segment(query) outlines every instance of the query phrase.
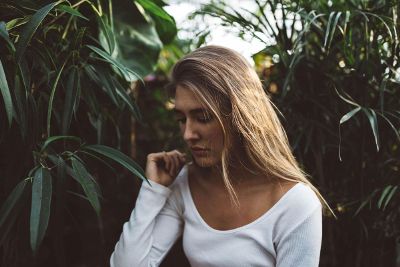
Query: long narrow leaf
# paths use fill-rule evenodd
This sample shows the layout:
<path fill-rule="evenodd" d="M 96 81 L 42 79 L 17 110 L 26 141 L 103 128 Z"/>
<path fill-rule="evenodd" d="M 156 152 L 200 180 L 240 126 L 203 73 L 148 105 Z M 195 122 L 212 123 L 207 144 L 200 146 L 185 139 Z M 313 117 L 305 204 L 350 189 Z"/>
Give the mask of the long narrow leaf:
<path fill-rule="evenodd" d="M 89 21 L 89 19 L 81 14 L 79 11 L 67 5 L 60 5 L 56 8 L 59 10 L 63 12 L 65 12 L 71 14 L 71 15 L 79 17 L 85 20 Z"/>
<path fill-rule="evenodd" d="M 5 108 L 8 120 L 8 125 L 11 126 L 12 119 L 13 113 L 13 105 L 11 96 L 3 66 L 1 60 L 0 61 L 0 90 L 3 97 L 4 105 L 5 103 Z"/>
<path fill-rule="evenodd" d="M 49 137 L 44 143 L 41 149 L 41 151 L 44 151 L 47 147 L 47 146 L 55 141 L 60 140 L 70 140 L 81 143 L 81 139 L 77 137 L 73 136 L 51 136 L 53 137 Z"/>
<path fill-rule="evenodd" d="M 125 78 L 126 80 L 129 76 L 130 78 L 132 75 L 139 79 L 141 79 L 140 75 L 135 72 L 132 70 L 124 66 L 120 63 L 111 57 L 112 56 L 108 54 L 104 51 L 96 47 L 89 45 L 86 46 L 88 47 L 99 55 L 108 62 L 110 63 L 118 69 Z"/>
<path fill-rule="evenodd" d="M 385 210 L 386 207 L 389 203 L 396 191 L 397 191 L 398 187 L 399 186 L 394 186 L 390 191 L 387 196 L 385 202 L 383 206 L 383 210 Z"/>
<path fill-rule="evenodd" d="M 107 50 L 110 55 L 113 54 L 115 47 L 115 37 L 109 25 L 107 24 L 105 15 L 101 16 L 98 17 L 98 18 L 100 30 L 100 41 L 105 49 L 106 50 Z M 101 41 L 105 39 L 101 39 L 105 37 L 106 43 L 105 43 Z"/>
<path fill-rule="evenodd" d="M 378 152 L 380 147 L 379 135 L 377 118 L 376 114 L 374 110 L 369 108 L 363 108 L 363 110 L 366 115 L 367 116 L 370 123 L 373 134 L 377 150 Z"/>
<path fill-rule="evenodd" d="M 27 181 L 26 180 L 22 180 L 22 181 L 18 183 L 2 205 L 0 211 L 0 227 L 3 225 L 10 213 L 13 209 L 16 204 L 19 200 L 21 196 L 24 191 Z"/>
<path fill-rule="evenodd" d="M 58 73 L 53 85 L 50 96 L 49 101 L 47 115 L 47 136 L 50 136 L 51 124 L 51 116 L 53 107 L 53 103 L 58 83 L 62 72 L 68 60 L 69 59 L 67 59 L 62 66 Z"/>
<path fill-rule="evenodd" d="M 41 167 L 35 173 L 32 188 L 32 201 L 31 205 L 30 228 L 30 241 L 32 250 L 36 252 L 40 244 L 44 237 L 48 224 L 50 216 L 50 211 L 52 191 L 52 178 L 48 169 Z"/>
<path fill-rule="evenodd" d="M 113 79 L 113 82 L 116 88 L 118 96 L 120 96 L 123 101 L 127 104 L 128 108 L 133 116 L 139 121 L 143 120 L 142 119 L 142 116 L 138 107 L 134 100 L 131 98 L 119 82 L 115 79 Z"/>
<path fill-rule="evenodd" d="M 361 110 L 361 107 L 358 107 L 354 109 L 342 116 L 342 118 L 340 120 L 340 124 L 342 124 L 347 121 L 351 118 L 358 112 Z"/>
<path fill-rule="evenodd" d="M 2 21 L 0 23 L 0 37 L 1 37 L 5 40 L 12 50 L 14 53 L 15 49 L 14 44 L 12 42 L 9 37 L 9 36 L 8 32 L 6 28 L 6 24 Z"/>
<path fill-rule="evenodd" d="M 68 81 L 66 87 L 65 99 L 64 104 L 62 123 L 62 134 L 64 135 L 68 134 L 68 130 L 69 130 L 72 118 L 73 111 L 75 110 L 75 106 L 77 102 L 78 93 L 79 89 L 80 83 L 79 73 L 76 67 L 73 67 L 70 73 L 69 72 Z"/>
<path fill-rule="evenodd" d="M 344 115 L 340 120 L 339 125 L 339 143 L 338 156 L 340 161 L 342 161 L 341 154 L 341 144 L 342 140 L 341 135 L 341 124 L 342 124 L 354 116 L 355 114 L 361 110 L 361 107 L 357 106 L 359 107 L 357 107 Z M 337 90 L 336 91 L 337 93 Z"/>
<path fill-rule="evenodd" d="M 334 17 L 335 13 L 335 11 L 334 11 L 330 13 L 327 26 L 324 40 L 324 46 L 326 49 L 328 41 L 328 37 L 332 34 L 331 31 L 332 31 L 331 28 L 332 21 Z"/>
<path fill-rule="evenodd" d="M 64 1 L 58 1 L 49 4 L 38 10 L 32 17 L 29 22 L 25 25 L 19 38 L 19 40 L 16 47 L 16 59 L 17 63 L 19 62 L 25 51 L 33 35 L 43 20 L 52 9 L 57 5 Z"/>
<path fill-rule="evenodd" d="M 338 12 L 335 18 L 334 23 L 333 23 L 331 32 L 328 45 L 328 49 L 330 48 L 335 32 L 339 19 L 342 13 L 343 12 Z"/>
<path fill-rule="evenodd" d="M 378 208 L 381 208 L 384 200 L 385 200 L 386 197 L 389 193 L 393 186 L 391 185 L 387 185 L 389 186 L 386 186 L 382 192 L 379 200 L 377 204 Z"/>
<path fill-rule="evenodd" d="M 96 187 L 92 180 L 90 179 L 89 174 L 85 167 L 79 160 L 74 157 L 71 158 L 71 159 L 73 171 L 73 177 L 79 182 L 83 189 L 90 203 L 99 217 L 100 213 L 100 204 L 97 193 Z"/>
<path fill-rule="evenodd" d="M 88 145 L 81 148 L 84 150 L 90 150 L 98 153 L 102 155 L 115 161 L 123 166 L 133 173 L 135 175 L 142 179 L 147 181 L 147 178 L 145 178 L 143 169 L 129 157 L 117 150 L 110 147 L 105 146 L 101 145 Z"/>

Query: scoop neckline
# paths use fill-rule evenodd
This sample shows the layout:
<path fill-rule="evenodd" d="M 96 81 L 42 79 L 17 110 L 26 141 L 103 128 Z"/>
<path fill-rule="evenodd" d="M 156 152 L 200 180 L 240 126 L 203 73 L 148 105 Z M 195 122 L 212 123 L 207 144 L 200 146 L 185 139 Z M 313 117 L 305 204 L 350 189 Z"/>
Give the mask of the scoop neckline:
<path fill-rule="evenodd" d="M 246 229 L 258 223 L 268 217 L 272 214 L 274 210 L 281 205 L 285 200 L 289 196 L 301 185 L 304 185 L 300 182 L 296 183 L 293 187 L 288 190 L 275 204 L 258 218 L 242 226 L 237 227 L 232 229 L 224 230 L 219 230 L 212 227 L 205 221 L 199 212 L 193 199 L 189 184 L 189 178 L 188 167 L 186 164 L 185 169 L 185 187 L 187 193 L 187 197 L 189 200 L 192 209 L 202 225 L 207 229 L 213 232 L 220 234 L 227 234 L 235 232 Z"/>

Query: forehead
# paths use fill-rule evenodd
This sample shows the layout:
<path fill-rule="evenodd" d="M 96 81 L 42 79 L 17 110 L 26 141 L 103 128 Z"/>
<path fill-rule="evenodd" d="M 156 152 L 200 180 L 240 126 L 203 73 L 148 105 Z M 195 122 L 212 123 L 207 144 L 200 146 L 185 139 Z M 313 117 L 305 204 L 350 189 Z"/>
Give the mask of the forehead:
<path fill-rule="evenodd" d="M 178 85 L 175 92 L 175 109 L 179 111 L 188 111 L 196 109 L 206 109 L 206 106 L 201 103 L 198 96 L 193 93 L 190 89 L 185 88 Z"/>

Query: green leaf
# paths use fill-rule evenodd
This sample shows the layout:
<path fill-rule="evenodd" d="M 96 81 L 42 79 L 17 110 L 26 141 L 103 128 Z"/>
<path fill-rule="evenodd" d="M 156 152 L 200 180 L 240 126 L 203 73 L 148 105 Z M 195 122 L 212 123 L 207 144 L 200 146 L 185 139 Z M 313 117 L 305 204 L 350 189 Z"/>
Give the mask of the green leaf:
<path fill-rule="evenodd" d="M 75 110 L 75 106 L 77 103 L 79 99 L 77 99 L 80 85 L 80 79 L 78 69 L 75 67 L 73 67 L 70 72 L 68 77 L 68 81 L 66 85 L 65 99 L 64 104 L 62 123 L 62 129 L 61 131 L 63 135 L 67 135 L 71 123 L 73 111 Z"/>
<path fill-rule="evenodd" d="M 16 60 L 18 64 L 20 61 L 33 35 L 34 34 L 41 23 L 50 11 L 57 5 L 64 1 L 58 1 L 47 5 L 40 9 L 34 14 L 30 20 L 24 27 L 20 35 L 16 48 Z"/>
<path fill-rule="evenodd" d="M 81 14 L 79 11 L 67 5 L 60 5 L 56 8 L 59 10 L 63 12 L 65 12 L 71 14 L 71 15 L 79 17 L 85 20 L 89 21 L 89 19 Z"/>
<path fill-rule="evenodd" d="M 383 208 L 384 211 L 386 207 L 389 203 L 395 193 L 398 188 L 398 186 L 393 186 L 389 193 L 388 194 L 385 201 Z"/>
<path fill-rule="evenodd" d="M 42 167 L 37 169 L 34 175 L 32 190 L 31 217 L 30 215 L 30 241 L 32 250 L 36 252 L 40 244 L 44 237 L 47 228 L 50 215 L 50 211 L 52 191 L 52 178 L 49 169 Z"/>
<path fill-rule="evenodd" d="M 329 40 L 328 49 L 330 48 L 335 32 L 338 22 L 339 19 L 342 13 L 343 12 L 338 12 L 335 19 L 333 24 L 332 27 L 331 34 Z"/>
<path fill-rule="evenodd" d="M 53 85 L 50 96 L 49 101 L 47 115 L 47 136 L 50 136 L 51 124 L 51 116 L 53 107 L 53 103 L 57 86 L 62 72 L 68 60 L 69 59 L 67 59 L 62 66 L 58 73 Z"/>
<path fill-rule="evenodd" d="M 86 45 L 104 59 L 117 68 L 121 73 L 126 80 L 127 78 L 127 81 L 131 81 L 132 80 L 132 76 L 137 78 L 141 80 L 141 78 L 137 73 L 130 69 L 126 67 L 111 57 L 111 55 L 107 54 L 105 51 L 93 46 L 89 45 Z"/>
<path fill-rule="evenodd" d="M 127 104 L 128 108 L 131 113 L 138 121 L 142 121 L 142 117 L 140 111 L 135 102 L 128 94 L 119 82 L 115 79 L 113 79 L 113 82 L 116 88 L 118 96 L 120 96 L 125 103 Z"/>
<path fill-rule="evenodd" d="M 28 93 L 31 90 L 30 85 L 31 81 L 31 77 L 29 69 L 27 62 L 23 57 L 18 65 L 19 70 L 22 78 L 23 83 L 25 87 L 25 89 Z"/>
<path fill-rule="evenodd" d="M 153 16 L 156 16 L 161 18 L 167 21 L 174 22 L 173 18 L 165 11 L 160 7 L 156 5 L 153 1 L 147 0 L 135 0 L 135 2 L 136 2 L 142 6 L 147 12 Z"/>
<path fill-rule="evenodd" d="M 22 180 L 22 181 L 18 183 L 2 205 L 0 211 L 0 227 L 3 225 L 6 220 L 16 204 L 19 200 L 21 196 L 25 189 L 27 182 L 26 180 Z"/>
<path fill-rule="evenodd" d="M 99 33 L 99 38 L 100 42 L 105 50 L 111 55 L 113 54 L 115 47 L 115 37 L 113 31 L 107 23 L 106 20 L 107 17 L 104 15 L 98 17 L 99 24 L 100 28 Z M 104 37 L 104 40 L 105 38 L 106 42 L 102 41 Z"/>
<path fill-rule="evenodd" d="M 28 124 L 27 117 L 27 105 L 26 92 L 24 88 L 23 89 L 20 80 L 20 76 L 16 75 L 15 77 L 14 86 L 14 91 L 13 89 L 15 104 L 15 112 L 14 117 L 19 125 L 21 131 L 21 135 L 24 141 L 27 136 L 28 136 L 28 132 L 27 125 Z"/>
<path fill-rule="evenodd" d="M 357 216 L 362 209 L 369 203 L 371 203 L 372 198 L 374 197 L 379 190 L 377 189 L 376 189 L 365 199 L 364 200 L 357 210 L 353 216 L 353 217 Z"/>
<path fill-rule="evenodd" d="M 161 7 L 157 5 L 154 1 L 148 0 L 136 0 L 135 2 L 139 9 L 145 18 L 148 13 L 154 22 L 158 35 L 164 44 L 168 44 L 172 42 L 177 34 L 177 30 L 175 22 L 172 16 L 171 16 Z M 141 10 L 144 9 L 145 13 Z"/>
<path fill-rule="evenodd" d="M 114 53 L 112 55 L 113 58 L 127 67 L 133 70 L 142 77 L 144 77 L 153 72 L 158 60 L 160 52 L 163 46 L 160 36 L 153 22 L 148 20 L 144 11 L 144 15 L 139 12 L 133 1 L 125 0 L 120 0 L 118 5 L 115 5 L 113 13 L 114 23 L 113 21 L 114 34 L 116 41 L 116 45 Z M 131 26 L 135 24 L 135 28 Z"/>
<path fill-rule="evenodd" d="M 388 195 L 390 191 L 393 187 L 392 185 L 387 185 L 389 186 L 386 186 L 382 192 L 382 193 L 379 200 L 377 204 L 378 208 L 381 208 L 384 200 L 385 200 L 386 196 Z"/>
<path fill-rule="evenodd" d="M 83 164 L 74 156 L 71 159 L 73 171 L 73 176 L 81 185 L 90 203 L 99 217 L 100 213 L 100 204 L 98 196 L 96 189 L 96 185 L 94 183 L 90 178 L 90 175 Z"/>
<path fill-rule="evenodd" d="M 0 23 L 0 37 L 1 37 L 5 40 L 12 50 L 14 52 L 15 52 L 15 48 L 13 43 L 12 42 L 9 38 L 9 36 L 8 32 L 6 28 L 6 24 L 2 21 Z"/>
<path fill-rule="evenodd" d="M 129 157 L 121 152 L 113 148 L 101 145 L 87 145 L 82 148 L 82 150 L 86 150 L 93 151 L 115 161 L 120 164 L 126 168 L 135 175 L 142 179 L 142 180 L 146 180 L 148 182 L 146 177 L 144 176 L 144 172 L 142 168 Z"/>
<path fill-rule="evenodd" d="M 5 103 L 5 108 L 8 120 L 8 123 L 9 127 L 11 126 L 13 113 L 13 105 L 11 96 L 3 66 L 1 60 L 0 61 L 0 90 L 3 97 L 4 105 Z"/>
<path fill-rule="evenodd" d="M 73 136 L 51 136 L 53 137 L 49 137 L 44 143 L 41 149 L 41 151 L 44 151 L 47 147 L 50 144 L 55 141 L 60 140 L 70 140 L 75 141 L 81 143 L 81 139 L 77 137 Z"/>
<path fill-rule="evenodd" d="M 387 120 L 386 121 L 392 129 L 396 136 L 399 142 L 400 142 L 400 135 L 398 131 L 391 121 L 383 114 L 379 113 L 377 114 L 380 115 L 383 119 Z"/>
<path fill-rule="evenodd" d="M 354 109 L 347 113 L 343 116 L 342 117 L 340 120 L 340 124 L 342 124 L 347 121 L 352 117 L 358 112 L 361 110 L 361 107 L 358 107 Z"/>
<path fill-rule="evenodd" d="M 369 108 L 363 108 L 363 110 L 366 115 L 367 116 L 370 123 L 373 134 L 377 150 L 378 152 L 380 147 L 379 136 L 378 125 L 377 118 L 376 114 L 374 110 Z"/>
<path fill-rule="evenodd" d="M 324 45 L 325 49 L 327 47 L 328 39 L 329 35 L 330 37 L 331 31 L 331 25 L 333 18 L 335 14 L 335 11 L 334 11 L 330 13 L 327 26 L 325 34 L 324 43 L 323 47 Z"/>
<path fill-rule="evenodd" d="M 341 135 L 341 124 L 342 124 L 354 116 L 355 114 L 361 110 L 361 107 L 357 106 L 359 107 L 357 107 L 344 115 L 340 120 L 339 125 L 339 147 L 338 152 L 339 160 L 342 161 L 341 154 L 341 144 L 342 140 Z M 337 89 L 336 92 L 338 93 Z"/>

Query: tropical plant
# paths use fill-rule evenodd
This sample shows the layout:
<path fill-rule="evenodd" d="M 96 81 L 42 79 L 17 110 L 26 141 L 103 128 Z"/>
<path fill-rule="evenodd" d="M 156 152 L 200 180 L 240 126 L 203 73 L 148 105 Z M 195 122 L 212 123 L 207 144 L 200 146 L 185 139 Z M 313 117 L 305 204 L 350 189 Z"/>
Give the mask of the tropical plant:
<path fill-rule="evenodd" d="M 132 94 L 135 84 L 154 70 L 162 47 L 174 39 L 177 31 L 173 18 L 164 11 L 162 1 L 139 0 L 99 1 L 84 0 L 78 1 L 7 1 L 0 2 L 0 130 L 1 185 L 0 194 L 0 254 L 2 266 L 13 266 L 42 265 L 47 253 L 38 249 L 47 236 L 52 240 L 55 261 L 61 266 L 72 266 L 73 259 L 67 259 L 63 243 L 64 233 L 71 225 L 64 214 L 67 210 L 75 224 L 79 208 L 71 212 L 71 198 L 86 199 L 94 209 L 98 223 L 96 228 L 104 235 L 101 207 L 102 196 L 98 172 L 111 170 L 114 176 L 119 177 L 114 165 L 110 160 L 120 165 L 137 177 L 146 180 L 142 169 L 126 153 L 130 152 L 129 139 L 132 120 L 141 121 L 141 116 Z M 28 248 L 29 243 L 34 255 L 42 255 L 43 257 L 33 257 Z"/>
<path fill-rule="evenodd" d="M 399 34 L 400 20 L 398 15 L 400 8 L 398 1 L 371 1 L 357 0 L 347 1 L 269 0 L 263 1 L 253 0 L 254 9 L 240 9 L 218 0 L 203 6 L 197 15 L 218 17 L 223 25 L 239 29 L 242 36 L 249 35 L 265 43 L 265 49 L 254 55 L 254 60 L 266 89 L 283 115 L 283 121 L 296 156 L 336 212 L 338 219 L 325 219 L 324 236 L 320 266 L 394 266 L 400 262 L 400 196 L 399 192 L 400 148 L 400 91 Z"/>

